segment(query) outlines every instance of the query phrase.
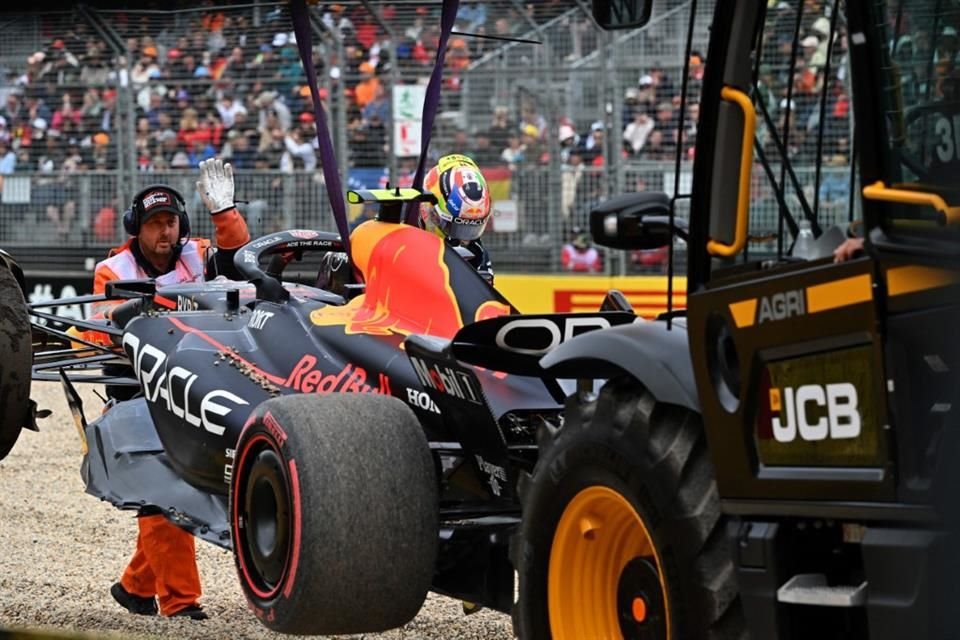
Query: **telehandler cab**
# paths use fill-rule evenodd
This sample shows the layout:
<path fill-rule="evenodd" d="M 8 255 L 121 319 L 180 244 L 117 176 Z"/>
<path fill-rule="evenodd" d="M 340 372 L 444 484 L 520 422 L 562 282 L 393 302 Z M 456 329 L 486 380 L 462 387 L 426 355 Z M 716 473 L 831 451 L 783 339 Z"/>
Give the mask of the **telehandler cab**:
<path fill-rule="evenodd" d="M 523 493 L 523 529 L 514 555 L 520 578 L 518 628 L 521 638 L 591 638 L 945 638 L 960 635 L 957 534 L 960 440 L 957 416 L 960 306 L 960 71 L 957 66 L 960 9 L 947 1 L 729 0 L 712 7 L 702 80 L 693 73 L 697 61 L 688 42 L 684 74 L 684 104 L 699 103 L 699 121 L 680 121 L 678 153 L 694 148 L 689 194 L 638 193 L 611 199 L 591 213 L 592 234 L 598 243 L 622 249 L 670 245 L 672 262 L 685 257 L 688 308 L 652 321 L 593 332 L 557 347 L 541 363 L 556 374 L 608 380 L 597 395 L 587 383 L 567 403 L 563 427 L 542 437 L 539 462 Z M 610 29 L 641 28 L 651 14 L 650 0 L 596 0 L 593 15 Z M 839 207 L 824 195 L 828 169 L 848 193 Z M 708 20 L 692 1 L 688 40 Z M 808 227 L 816 240 L 795 243 Z M 863 239 L 846 239 L 849 228 Z"/>

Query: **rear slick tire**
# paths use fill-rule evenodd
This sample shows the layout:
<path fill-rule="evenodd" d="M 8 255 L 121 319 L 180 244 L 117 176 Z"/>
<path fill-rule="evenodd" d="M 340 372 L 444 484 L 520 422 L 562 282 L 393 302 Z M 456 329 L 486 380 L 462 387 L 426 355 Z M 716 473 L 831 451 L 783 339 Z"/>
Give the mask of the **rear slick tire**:
<path fill-rule="evenodd" d="M 327 635 L 381 631 L 401 626 L 414 617 L 422 606 L 433 577 L 438 543 L 438 508 L 437 479 L 427 441 L 413 412 L 399 399 L 371 394 L 288 395 L 266 401 L 256 410 L 241 435 L 235 453 L 230 496 L 230 514 L 234 556 L 242 588 L 252 610 L 267 628 L 284 634 Z"/>
<path fill-rule="evenodd" d="M 6 457 L 15 444 L 22 429 L 30 421 L 30 399 L 32 367 L 32 340 L 31 327 L 22 291 L 13 273 L 0 262 L 0 461 Z"/>
<path fill-rule="evenodd" d="M 725 534 L 713 472 L 700 417 L 687 409 L 660 403 L 634 379 L 622 378 L 607 382 L 595 400 L 586 401 L 575 395 L 567 399 L 564 424 L 558 432 L 541 432 L 540 457 L 530 480 L 522 483 L 523 521 L 512 551 L 519 578 L 518 600 L 514 613 L 515 632 L 523 640 L 591 638 L 638 638 L 659 640 L 740 638 L 746 635 L 729 544 Z"/>

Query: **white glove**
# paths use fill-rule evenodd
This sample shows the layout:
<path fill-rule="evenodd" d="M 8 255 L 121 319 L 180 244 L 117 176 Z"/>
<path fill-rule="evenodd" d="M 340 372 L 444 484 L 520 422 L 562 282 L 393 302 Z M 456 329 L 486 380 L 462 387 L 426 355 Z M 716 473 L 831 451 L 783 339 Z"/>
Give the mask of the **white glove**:
<path fill-rule="evenodd" d="M 200 162 L 199 166 L 200 172 L 200 180 L 196 182 L 196 187 L 204 203 L 212 215 L 234 208 L 234 182 L 232 165 L 228 163 L 224 164 L 220 158 L 211 158 Z"/>

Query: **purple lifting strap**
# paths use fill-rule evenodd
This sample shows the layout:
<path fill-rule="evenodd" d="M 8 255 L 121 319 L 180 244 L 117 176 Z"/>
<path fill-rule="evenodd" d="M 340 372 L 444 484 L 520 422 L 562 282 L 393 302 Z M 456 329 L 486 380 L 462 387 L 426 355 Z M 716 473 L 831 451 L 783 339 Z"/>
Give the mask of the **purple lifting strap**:
<path fill-rule="evenodd" d="M 336 167 L 336 159 L 325 112 L 320 103 L 316 73 L 312 57 L 312 33 L 306 0 L 291 0 L 290 8 L 298 47 L 312 97 L 320 155 L 320 160 L 329 199 L 334 214 L 335 222 L 346 252 L 350 256 L 349 228 L 343 189 Z M 441 32 L 435 65 L 429 81 L 424 102 L 421 152 L 413 183 L 416 188 L 422 188 L 428 148 L 439 101 L 446 47 L 456 16 L 460 0 L 443 0 L 441 20 Z M 406 223 L 417 224 L 419 203 L 409 203 L 406 214 Z"/>
<path fill-rule="evenodd" d="M 290 8 L 298 47 L 312 97 L 320 154 L 320 160 L 328 196 L 333 211 L 335 222 L 346 252 L 350 257 L 349 228 L 343 190 L 338 172 L 334 151 L 325 113 L 320 100 L 312 52 L 312 32 L 305 0 L 292 0 Z"/>
<path fill-rule="evenodd" d="M 459 0 L 443 0 L 441 19 L 441 31 L 435 64 L 426 91 L 422 119 L 422 132 L 421 151 L 412 186 L 417 189 L 422 189 L 429 145 L 435 117 L 437 111 L 442 83 L 443 69 L 448 40 L 455 21 L 459 5 Z M 418 225 L 419 210 L 419 203 L 411 202 L 407 204 L 405 223 L 412 225 Z"/>

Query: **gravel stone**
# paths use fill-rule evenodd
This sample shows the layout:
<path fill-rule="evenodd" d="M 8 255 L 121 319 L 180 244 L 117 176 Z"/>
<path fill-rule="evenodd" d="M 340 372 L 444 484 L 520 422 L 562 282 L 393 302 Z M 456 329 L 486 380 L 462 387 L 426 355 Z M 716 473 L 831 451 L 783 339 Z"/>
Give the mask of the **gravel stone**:
<path fill-rule="evenodd" d="M 88 638 L 269 639 L 285 638 L 262 627 L 247 607 L 238 582 L 231 553 L 203 541 L 197 543 L 199 569 L 204 593 L 200 602 L 211 617 L 205 621 L 136 616 L 120 608 L 111 598 L 108 588 L 120 575 L 135 547 L 136 526 L 134 513 L 121 511 L 86 494 L 79 472 L 81 460 L 80 442 L 60 384 L 34 382 L 32 396 L 41 407 L 55 412 L 40 423 L 41 432 L 24 431 L 9 456 L 0 465 L 0 630 L 28 628 L 52 633 L 77 632 Z M 486 610 L 465 617 L 459 601 L 431 593 L 419 614 L 404 627 L 379 634 L 335 637 L 359 639 L 420 640 L 442 639 L 493 640 L 513 638 L 509 616 Z M 92 419 L 103 402 L 93 394 L 93 385 L 79 386 L 88 419 Z"/>

